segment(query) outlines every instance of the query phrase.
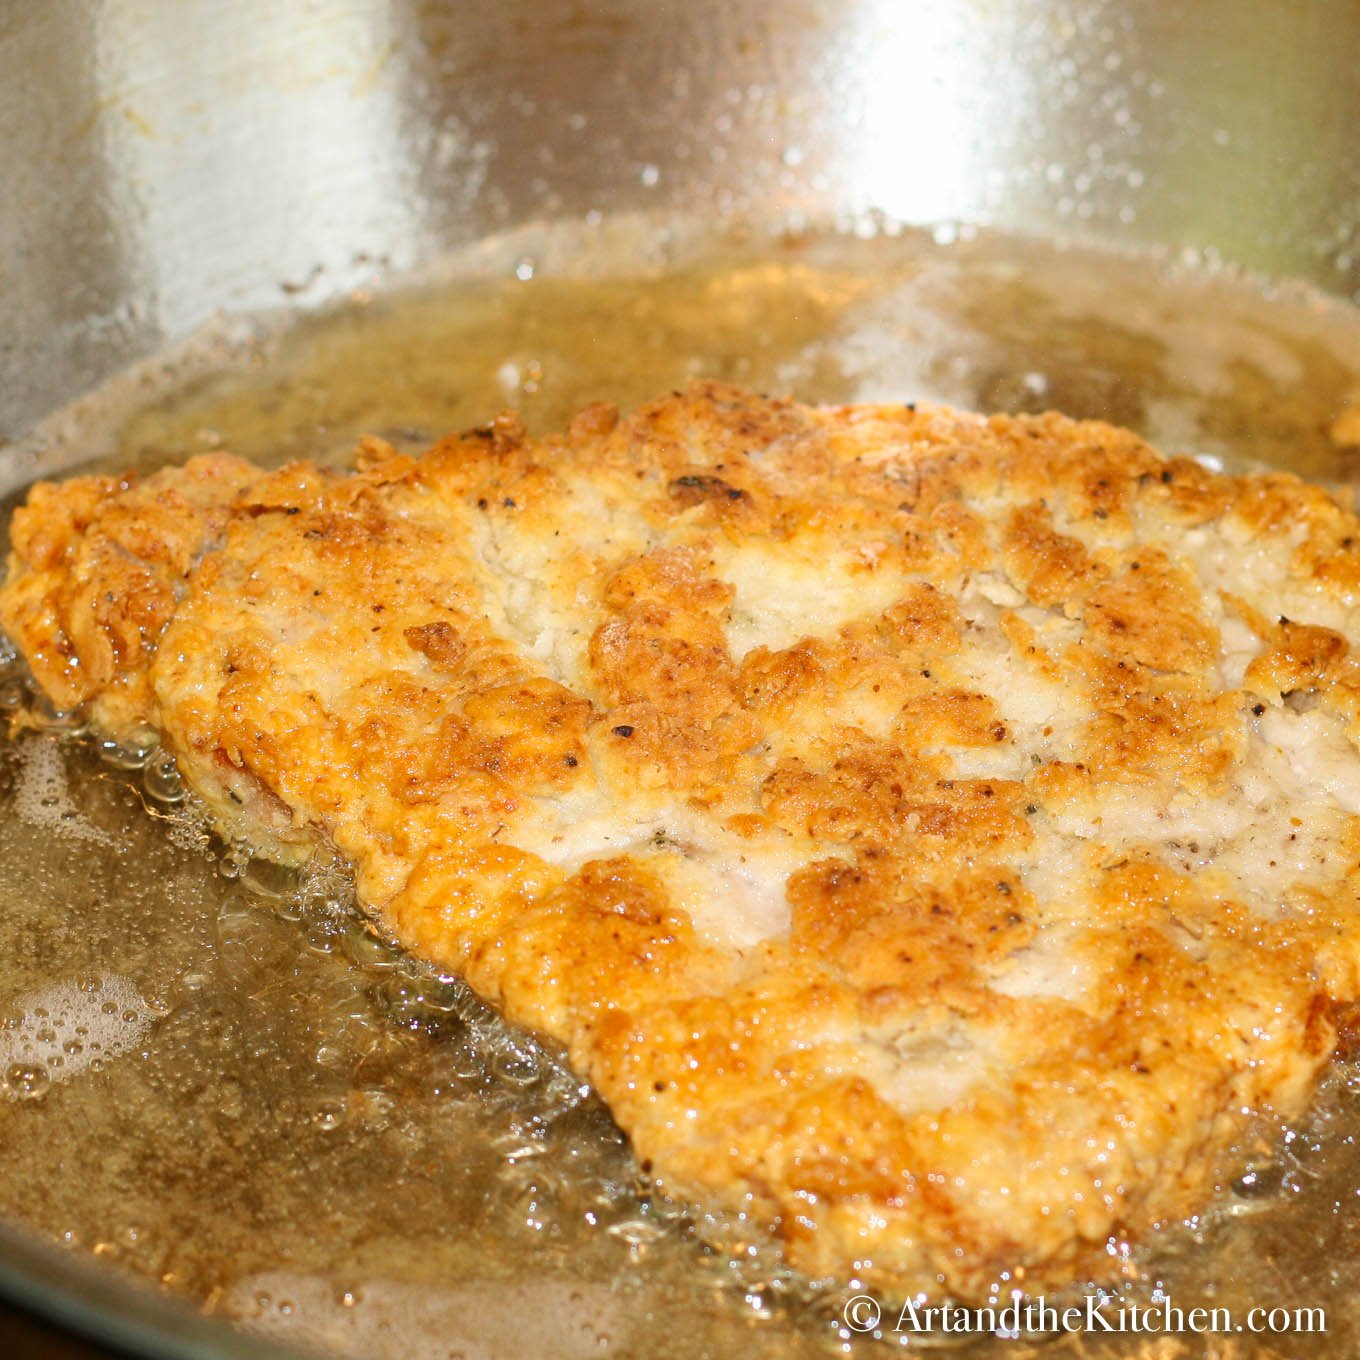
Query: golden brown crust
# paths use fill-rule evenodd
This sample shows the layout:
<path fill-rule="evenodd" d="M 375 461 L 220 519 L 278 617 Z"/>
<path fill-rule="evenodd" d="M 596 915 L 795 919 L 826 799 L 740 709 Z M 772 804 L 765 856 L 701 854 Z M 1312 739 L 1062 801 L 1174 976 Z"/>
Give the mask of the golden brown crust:
<path fill-rule="evenodd" d="M 18 515 L 0 617 L 56 703 L 87 703 L 106 730 L 154 722 L 226 826 L 278 843 L 326 835 L 355 863 L 362 899 L 404 944 L 459 971 L 514 1018 L 562 1039 L 665 1188 L 758 1212 L 777 1228 L 795 1265 L 894 1288 L 981 1293 L 1002 1271 L 1037 1288 L 1116 1268 L 1125 1240 L 1202 1203 L 1251 1110 L 1297 1115 L 1335 1043 L 1334 1018 L 1360 997 L 1360 675 L 1353 655 L 1360 524 L 1328 494 L 1282 475 L 1227 479 L 1106 425 L 889 406 L 816 410 L 704 383 L 627 416 L 596 405 L 559 437 L 531 441 L 511 416 L 410 459 L 369 440 L 347 478 L 299 464 L 268 474 L 221 455 L 135 483 L 93 478 L 36 488 Z"/>

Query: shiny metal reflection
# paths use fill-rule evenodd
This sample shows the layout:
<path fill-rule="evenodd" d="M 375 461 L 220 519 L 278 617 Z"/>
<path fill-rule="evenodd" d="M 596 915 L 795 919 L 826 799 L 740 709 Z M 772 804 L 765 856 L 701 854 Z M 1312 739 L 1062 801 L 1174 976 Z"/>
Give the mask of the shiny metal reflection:
<path fill-rule="evenodd" d="M 811 0 L 805 3 L 699 0 L 684 6 L 624 0 L 583 7 L 561 0 L 487 6 L 375 0 L 311 7 L 192 0 L 169 8 L 120 0 L 10 7 L 0 24 L 0 166 L 8 194 L 0 219 L 0 432 L 12 439 L 58 403 L 220 310 L 276 305 L 301 286 L 308 302 L 424 261 L 493 229 L 535 217 L 670 207 L 770 221 L 819 220 L 877 209 L 908 221 L 985 221 L 1010 229 L 1214 249 L 1225 258 L 1344 294 L 1360 292 L 1360 10 L 1348 0 L 1313 0 L 1289 7 L 1204 3 L 1020 0 Z"/>

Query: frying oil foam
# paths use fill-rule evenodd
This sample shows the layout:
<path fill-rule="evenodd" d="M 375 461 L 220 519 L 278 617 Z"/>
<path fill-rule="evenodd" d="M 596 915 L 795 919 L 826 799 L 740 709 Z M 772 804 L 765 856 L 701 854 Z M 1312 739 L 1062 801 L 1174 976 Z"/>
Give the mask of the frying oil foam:
<path fill-rule="evenodd" d="M 88 979 L 64 981 L 15 997 L 3 1005 L 10 1018 L 0 1032 L 0 1077 L 17 1065 L 27 1073 L 41 1069 L 47 1081 L 65 1083 L 95 1064 L 105 1062 L 138 1047 L 151 1027 L 154 1017 L 132 982 L 117 973 Z M 27 1082 L 21 1072 L 19 1081 L 0 1083 L 0 1090 L 13 1098 Z"/>

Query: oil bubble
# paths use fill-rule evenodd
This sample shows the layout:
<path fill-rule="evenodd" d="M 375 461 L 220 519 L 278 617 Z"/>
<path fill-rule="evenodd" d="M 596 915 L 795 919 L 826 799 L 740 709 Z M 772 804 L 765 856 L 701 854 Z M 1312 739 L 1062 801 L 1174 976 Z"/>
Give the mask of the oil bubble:
<path fill-rule="evenodd" d="M 272 899 L 286 899 L 295 896 L 298 886 L 298 875 L 296 869 L 269 860 L 256 857 L 249 860 L 241 875 L 242 883 L 247 891 L 257 896 Z"/>
<path fill-rule="evenodd" d="M 158 752 L 145 765 L 142 782 L 143 788 L 148 797 L 161 804 L 172 805 L 182 802 L 186 795 L 186 789 L 174 758 L 165 752 Z"/>
<path fill-rule="evenodd" d="M 135 771 L 143 769 L 159 744 L 159 735 L 148 726 L 140 726 L 121 740 L 105 740 L 99 743 L 98 750 L 101 760 L 113 768 L 124 771 Z"/>
<path fill-rule="evenodd" d="M 17 1099 L 32 1100 L 42 1096 L 50 1085 L 51 1079 L 49 1071 L 41 1064 L 30 1062 L 13 1062 L 5 1070 L 3 1086 L 6 1092 Z"/>
<path fill-rule="evenodd" d="M 363 924 L 357 922 L 344 932 L 343 943 L 345 953 L 349 959 L 359 967 L 372 970 L 389 970 L 396 965 L 400 957 L 392 947 L 377 937 Z"/>
<path fill-rule="evenodd" d="M 329 1098 L 317 1103 L 310 1119 L 314 1127 L 323 1132 L 332 1132 L 338 1129 L 346 1122 L 347 1110 L 344 1100 L 337 1098 Z"/>

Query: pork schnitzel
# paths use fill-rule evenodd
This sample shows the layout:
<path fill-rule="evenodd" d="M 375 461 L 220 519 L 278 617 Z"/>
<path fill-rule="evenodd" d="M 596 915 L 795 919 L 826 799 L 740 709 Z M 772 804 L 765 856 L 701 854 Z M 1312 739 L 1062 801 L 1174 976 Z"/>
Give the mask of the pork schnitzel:
<path fill-rule="evenodd" d="M 611 406 L 588 407 L 563 435 L 531 440 L 511 414 L 412 458 L 369 439 L 349 474 L 297 462 L 271 472 L 219 453 L 138 479 L 94 476 L 35 486 L 17 513 L 0 617 L 46 695 L 114 738 L 152 724 L 226 835 L 287 860 L 324 838 L 346 856 L 378 928 L 472 984 L 511 1018 L 555 1038 L 609 1104 L 649 1176 L 670 1194 L 754 1214 L 780 1238 L 793 1266 L 890 1290 L 980 1296 L 1003 1274 L 1033 1290 L 1112 1273 L 1156 1224 L 1203 1208 L 1256 1116 L 1297 1117 L 1336 1046 L 1339 1018 L 1360 993 L 1360 672 L 1349 644 L 1360 629 L 1360 521 L 1334 495 L 1281 473 L 1232 478 L 1157 452 L 1127 430 L 1052 416 L 988 419 L 935 406 L 810 407 L 701 383 L 621 418 Z"/>

